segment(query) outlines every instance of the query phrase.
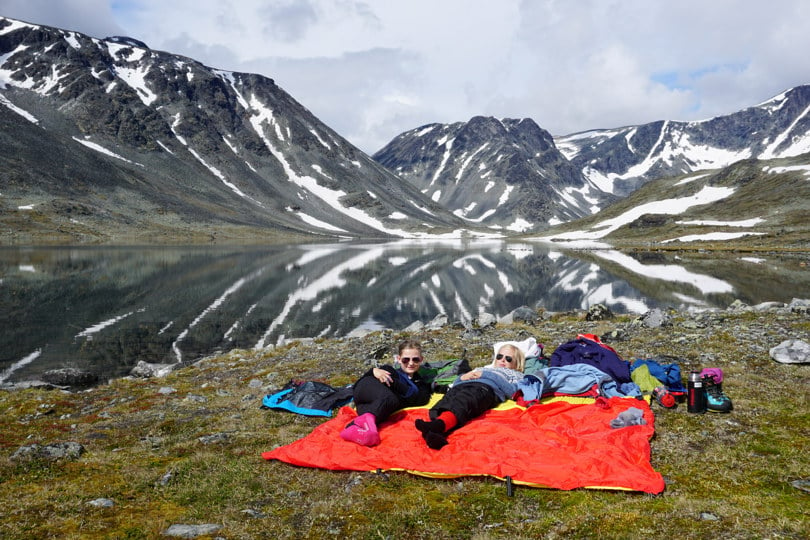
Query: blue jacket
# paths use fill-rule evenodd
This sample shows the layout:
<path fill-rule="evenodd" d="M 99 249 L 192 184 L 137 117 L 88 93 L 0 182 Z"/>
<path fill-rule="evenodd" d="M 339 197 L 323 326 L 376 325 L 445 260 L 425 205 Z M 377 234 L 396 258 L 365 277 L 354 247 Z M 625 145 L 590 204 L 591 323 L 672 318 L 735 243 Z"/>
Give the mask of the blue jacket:
<path fill-rule="evenodd" d="M 503 401 L 513 396 L 518 391 L 518 382 L 523 378 L 524 374 L 518 371 L 506 368 L 487 366 L 476 370 L 481 371 L 481 377 L 469 380 L 463 380 L 459 377 L 453 382 L 452 386 L 473 382 L 483 383 L 491 387 L 500 401 Z"/>
<path fill-rule="evenodd" d="M 526 375 L 518 385 L 523 395 L 524 400 L 529 401 L 540 399 L 545 394 L 557 392 L 567 394 L 579 394 L 590 390 L 594 385 L 598 386 L 601 395 L 608 397 L 620 397 L 641 395 L 640 389 L 633 382 L 620 385 L 608 375 L 597 368 L 586 364 L 575 364 L 567 366 L 543 368 L 534 374 Z"/>

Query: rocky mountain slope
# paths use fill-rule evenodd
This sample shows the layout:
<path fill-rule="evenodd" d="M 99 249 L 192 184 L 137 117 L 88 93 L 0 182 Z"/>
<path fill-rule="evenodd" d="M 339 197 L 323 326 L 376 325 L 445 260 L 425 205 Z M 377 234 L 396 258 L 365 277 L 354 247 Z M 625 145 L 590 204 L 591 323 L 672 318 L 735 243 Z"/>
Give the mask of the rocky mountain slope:
<path fill-rule="evenodd" d="M 746 159 L 717 170 L 707 170 L 649 181 L 622 200 L 593 216 L 561 225 L 548 233 L 545 239 L 564 244 L 580 246 L 645 246 L 657 249 L 678 249 L 700 242 L 702 247 L 726 249 L 744 244 L 749 250 L 810 250 L 810 228 L 806 219 L 810 208 L 810 164 L 806 155 L 768 160 Z"/>
<path fill-rule="evenodd" d="M 491 228 L 520 232 L 568 221 L 591 214 L 597 201 L 592 194 L 599 193 L 599 201 L 605 198 L 556 147 L 551 135 L 530 119 L 497 119 L 489 117 L 476 117 L 467 122 L 448 124 L 430 124 L 401 134 L 373 156 L 381 164 L 394 171 L 429 196 L 469 222 L 485 224 Z"/>
<path fill-rule="evenodd" d="M 555 144 L 587 178 L 606 192 L 624 196 L 652 179 L 677 176 L 704 169 L 719 169 L 745 159 L 765 160 L 796 157 L 810 152 L 810 85 L 803 85 L 786 91 L 758 105 L 731 114 L 694 122 L 661 121 L 609 130 L 594 130 L 556 138 Z"/>
<path fill-rule="evenodd" d="M 417 237 L 427 234 L 423 231 L 448 232 L 465 225 L 462 221 L 369 158 L 320 121 L 266 76 L 211 69 L 194 60 L 150 49 L 145 44 L 128 38 L 95 39 L 78 33 L 0 18 L 0 201 L 2 216 L 0 230 L 4 243 L 51 237 L 55 240 L 106 240 L 128 238 L 155 240 L 231 237 L 265 239 L 269 236 L 313 234 L 354 237 Z"/>

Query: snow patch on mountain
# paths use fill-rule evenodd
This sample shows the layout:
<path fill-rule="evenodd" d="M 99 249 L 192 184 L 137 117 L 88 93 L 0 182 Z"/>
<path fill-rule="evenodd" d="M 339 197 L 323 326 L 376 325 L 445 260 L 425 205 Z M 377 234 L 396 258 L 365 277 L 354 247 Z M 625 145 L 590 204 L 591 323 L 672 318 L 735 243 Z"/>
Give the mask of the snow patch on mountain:
<path fill-rule="evenodd" d="M 634 221 L 645 214 L 681 214 L 691 207 L 703 205 L 718 201 L 728 197 L 734 193 L 735 189 L 728 187 L 720 187 L 704 186 L 700 191 L 693 195 L 686 197 L 668 199 L 646 203 L 626 211 L 617 217 L 602 221 L 592 226 L 590 230 L 575 231 L 544 237 L 538 237 L 537 240 L 553 242 L 582 241 L 593 241 L 603 238 L 617 229 Z"/>
<path fill-rule="evenodd" d="M 111 151 L 96 143 L 86 140 L 80 139 L 76 137 L 72 137 L 74 141 L 75 141 L 93 150 L 128 163 L 132 163 L 143 167 L 143 165 L 139 163 L 135 163 L 130 160 L 125 158 L 122 156 Z"/>
<path fill-rule="evenodd" d="M 777 157 L 790 157 L 802 154 L 810 151 L 810 135 L 804 133 L 800 136 L 791 138 L 791 145 L 789 148 L 777 153 L 776 149 L 786 141 L 797 124 L 807 116 L 810 111 L 810 106 L 807 106 L 800 115 L 798 115 L 787 129 L 776 137 L 774 141 L 759 157 L 762 159 L 769 159 Z"/>
<path fill-rule="evenodd" d="M 688 220 L 676 221 L 677 224 L 690 225 L 715 226 L 740 227 L 751 227 L 766 221 L 762 218 L 757 217 L 752 219 L 735 221 L 700 220 Z"/>
<path fill-rule="evenodd" d="M 677 241 L 683 242 L 702 241 L 719 241 L 730 240 L 748 236 L 756 236 L 765 234 L 766 233 L 754 232 L 736 232 L 732 233 L 726 232 L 714 232 L 712 233 L 697 234 L 691 235 L 687 235 L 671 239 L 661 241 L 661 243 L 669 243 Z"/>
<path fill-rule="evenodd" d="M 803 171 L 805 176 L 810 176 L 810 165 L 798 165 L 794 166 L 790 166 L 776 167 L 766 166 L 762 168 L 763 172 L 767 172 L 770 174 L 787 173 L 785 172 Z"/>
<path fill-rule="evenodd" d="M 33 115 L 12 103 L 4 96 L 0 94 L 0 104 L 6 107 L 24 118 L 30 122 L 34 124 L 38 124 L 39 120 Z M 3 84 L 2 77 L 2 73 L 0 70 L 0 84 Z M 0 65 L 2 65 L 2 58 L 0 58 Z"/>

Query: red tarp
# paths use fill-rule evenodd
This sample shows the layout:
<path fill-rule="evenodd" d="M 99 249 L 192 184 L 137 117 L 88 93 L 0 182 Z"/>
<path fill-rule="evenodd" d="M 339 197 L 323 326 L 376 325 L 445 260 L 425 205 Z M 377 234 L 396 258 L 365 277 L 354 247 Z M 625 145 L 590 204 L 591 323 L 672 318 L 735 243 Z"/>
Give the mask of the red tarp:
<path fill-rule="evenodd" d="M 486 475 L 504 479 L 508 476 L 517 484 L 568 490 L 577 488 L 614 489 L 659 493 L 665 489 L 663 477 L 651 467 L 649 439 L 654 435 L 654 415 L 645 401 L 611 397 L 608 408 L 600 408 L 591 403 L 577 404 L 560 401 L 534 405 L 524 410 L 518 407 L 490 411 L 448 435 L 449 444 L 440 450 L 429 449 L 413 424 L 416 418 L 427 419 L 428 408 L 401 410 L 380 426 L 381 445 L 365 447 L 340 439 L 339 432 L 357 414 L 349 406 L 341 408 L 337 416 L 321 425 L 303 439 L 261 454 L 267 460 L 275 459 L 294 465 L 335 470 L 373 471 L 378 470 L 401 470 L 420 475 L 443 477 Z M 630 406 L 641 409 L 648 424 L 612 429 L 609 422 Z"/>

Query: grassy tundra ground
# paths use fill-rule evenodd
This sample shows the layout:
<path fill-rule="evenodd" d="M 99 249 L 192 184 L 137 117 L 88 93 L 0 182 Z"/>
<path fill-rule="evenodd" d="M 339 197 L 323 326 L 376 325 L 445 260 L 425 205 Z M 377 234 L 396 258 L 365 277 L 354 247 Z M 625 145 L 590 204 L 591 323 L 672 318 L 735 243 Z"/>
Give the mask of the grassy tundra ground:
<path fill-rule="evenodd" d="M 490 327 L 473 334 L 455 326 L 414 334 L 386 331 L 359 338 L 298 343 L 268 351 L 237 351 L 205 360 L 157 380 L 118 380 L 82 393 L 28 389 L 0 393 L 0 538 L 159 538 L 172 524 L 215 524 L 221 528 L 209 536 L 229 538 L 663 538 L 808 538 L 810 499 L 810 365 L 782 365 L 769 358 L 768 349 L 789 338 L 810 339 L 810 321 L 806 313 L 720 312 L 701 314 L 672 313 L 672 326 L 648 329 L 625 316 L 602 322 L 586 322 L 581 313 L 551 314 L 534 324 Z M 619 338 L 611 343 L 626 360 L 664 354 L 677 356 L 684 372 L 699 367 L 721 367 L 726 375 L 724 389 L 735 403 L 731 414 L 688 415 L 683 404 L 673 411 L 654 406 L 657 433 L 652 442 L 652 464 L 668 481 L 662 495 L 590 490 L 560 491 L 518 487 L 510 498 L 502 482 L 488 478 L 428 479 L 397 472 L 383 474 L 313 470 L 262 460 L 259 453 L 303 437 L 324 420 L 259 409 L 261 397 L 293 378 L 323 380 L 337 386 L 352 382 L 376 358 L 391 361 L 386 348 L 405 336 L 422 339 L 428 359 L 458 358 L 465 351 L 473 366 L 483 365 L 495 341 L 535 336 L 548 350 L 584 331 L 604 335 L 617 330 Z M 76 459 L 11 459 L 21 446 L 69 441 L 80 443 L 87 451 Z M 113 501 L 110 507 L 88 504 L 101 497 Z"/>

